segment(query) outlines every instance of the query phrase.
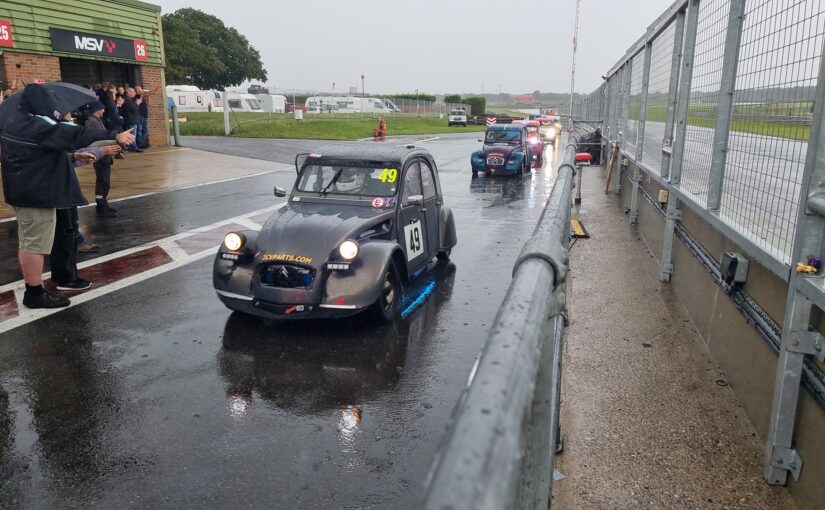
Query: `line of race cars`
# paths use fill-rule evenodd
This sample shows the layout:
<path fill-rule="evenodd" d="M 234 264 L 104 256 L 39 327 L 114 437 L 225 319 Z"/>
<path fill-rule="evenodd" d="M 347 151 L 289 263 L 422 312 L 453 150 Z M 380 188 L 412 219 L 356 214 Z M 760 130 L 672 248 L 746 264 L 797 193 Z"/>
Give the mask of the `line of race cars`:
<path fill-rule="evenodd" d="M 231 310 L 268 319 L 336 318 L 368 311 L 382 323 L 398 318 L 404 289 L 426 270 L 433 258 L 446 263 L 458 239 L 452 210 L 445 204 L 436 163 L 429 151 L 413 146 L 324 146 L 315 153 L 300 154 L 295 158 L 296 181 L 286 203 L 273 213 L 259 230 L 228 232 L 213 262 L 213 285 L 220 300 Z M 527 174 L 535 161 L 541 165 L 544 142 L 550 143 L 558 136 L 560 124 L 548 116 L 532 120 L 487 127 L 483 148 L 472 155 L 472 174 L 482 170 L 491 175 Z M 276 186 L 274 196 L 286 197 L 286 191 Z"/>
<path fill-rule="evenodd" d="M 534 116 L 532 120 L 516 121 L 510 124 L 491 124 L 486 131 L 482 148 L 471 155 L 471 165 L 473 176 L 480 172 L 484 172 L 489 175 L 522 175 L 528 173 L 534 164 L 539 166 L 543 164 L 544 145 L 555 142 L 561 130 L 561 124 L 559 116 Z"/>

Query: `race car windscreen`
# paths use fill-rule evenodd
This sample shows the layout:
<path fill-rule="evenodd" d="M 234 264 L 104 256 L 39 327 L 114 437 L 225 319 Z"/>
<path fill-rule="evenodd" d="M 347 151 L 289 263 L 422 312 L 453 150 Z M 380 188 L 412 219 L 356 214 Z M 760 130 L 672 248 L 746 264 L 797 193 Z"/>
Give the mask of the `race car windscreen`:
<path fill-rule="evenodd" d="M 355 197 L 383 197 L 394 196 L 398 189 L 400 174 L 398 168 L 384 168 L 345 166 L 305 165 L 297 184 L 297 190 L 304 192 L 313 192 L 321 194 L 349 195 Z"/>
<path fill-rule="evenodd" d="M 491 130 L 487 132 L 485 139 L 486 143 L 510 143 L 519 142 L 521 139 L 521 135 L 520 131 L 512 130 Z"/>

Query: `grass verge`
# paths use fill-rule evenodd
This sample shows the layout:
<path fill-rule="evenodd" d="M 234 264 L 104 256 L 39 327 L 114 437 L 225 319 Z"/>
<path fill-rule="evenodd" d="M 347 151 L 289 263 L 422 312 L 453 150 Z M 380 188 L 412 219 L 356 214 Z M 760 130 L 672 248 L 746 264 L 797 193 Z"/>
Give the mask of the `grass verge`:
<path fill-rule="evenodd" d="M 373 128 L 378 128 L 378 118 L 363 117 L 340 117 L 305 115 L 303 121 L 295 121 L 291 114 L 245 113 L 232 114 L 230 120 L 233 131 L 232 135 L 240 137 L 339 140 L 355 140 L 372 136 Z M 472 132 L 484 131 L 485 126 L 448 127 L 446 117 L 408 117 L 387 117 L 388 136 Z M 220 136 L 224 135 L 223 113 L 180 113 L 178 117 L 186 117 L 187 121 L 179 125 L 182 136 Z"/>

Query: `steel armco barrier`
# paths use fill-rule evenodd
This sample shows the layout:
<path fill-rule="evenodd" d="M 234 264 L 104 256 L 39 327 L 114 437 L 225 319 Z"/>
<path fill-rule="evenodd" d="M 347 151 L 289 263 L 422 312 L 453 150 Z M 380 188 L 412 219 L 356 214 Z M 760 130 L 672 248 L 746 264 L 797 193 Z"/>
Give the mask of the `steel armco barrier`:
<path fill-rule="evenodd" d="M 555 446 L 557 442 L 562 346 L 565 316 L 572 191 L 574 184 L 575 143 L 568 145 L 550 196 L 532 237 L 526 242 L 514 267 L 513 278 L 488 338 L 455 411 L 447 434 L 431 471 L 422 508 L 430 510 L 459 509 L 489 510 L 516 509 L 547 509 L 549 504 Z"/>

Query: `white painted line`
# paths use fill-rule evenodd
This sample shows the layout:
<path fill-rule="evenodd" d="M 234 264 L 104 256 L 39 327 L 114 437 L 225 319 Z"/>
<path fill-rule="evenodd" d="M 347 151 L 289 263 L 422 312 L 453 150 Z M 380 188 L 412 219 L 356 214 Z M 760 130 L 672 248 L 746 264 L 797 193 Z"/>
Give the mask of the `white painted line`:
<path fill-rule="evenodd" d="M 275 165 L 282 165 L 286 167 L 242 176 L 238 176 L 219 180 L 171 188 L 155 191 L 109 200 L 110 203 L 120 202 L 170 192 L 195 188 L 224 183 L 271 174 L 283 171 L 291 170 L 293 166 L 288 164 L 276 163 L 272 163 Z M 9 217 L 11 218 L 0 219 L 0 223 L 15 221 L 17 217 Z M 94 207 L 97 204 L 90 203 L 86 205 L 78 208 Z"/>
<path fill-rule="evenodd" d="M 434 141 L 441 139 L 441 137 L 437 136 L 436 137 L 420 140 L 419 140 L 412 142 L 413 144 L 418 143 L 424 143 Z"/>
<path fill-rule="evenodd" d="M 94 288 L 81 294 L 71 297 L 71 308 L 99 297 L 116 291 L 215 254 L 218 245 L 194 254 L 188 254 L 174 242 L 233 223 L 256 225 L 256 223 L 246 220 L 250 217 L 276 210 L 285 203 L 280 202 L 269 207 L 224 220 L 142 245 L 103 256 L 78 264 L 78 268 L 89 267 L 154 247 L 161 247 L 173 261 L 98 288 Z M 59 312 L 66 308 L 50 309 L 29 309 L 22 305 L 24 282 L 20 280 L 0 287 L 0 292 L 13 290 L 18 303 L 19 316 L 0 322 L 0 334 Z M 50 277 L 50 273 L 45 273 L 44 279 Z"/>

